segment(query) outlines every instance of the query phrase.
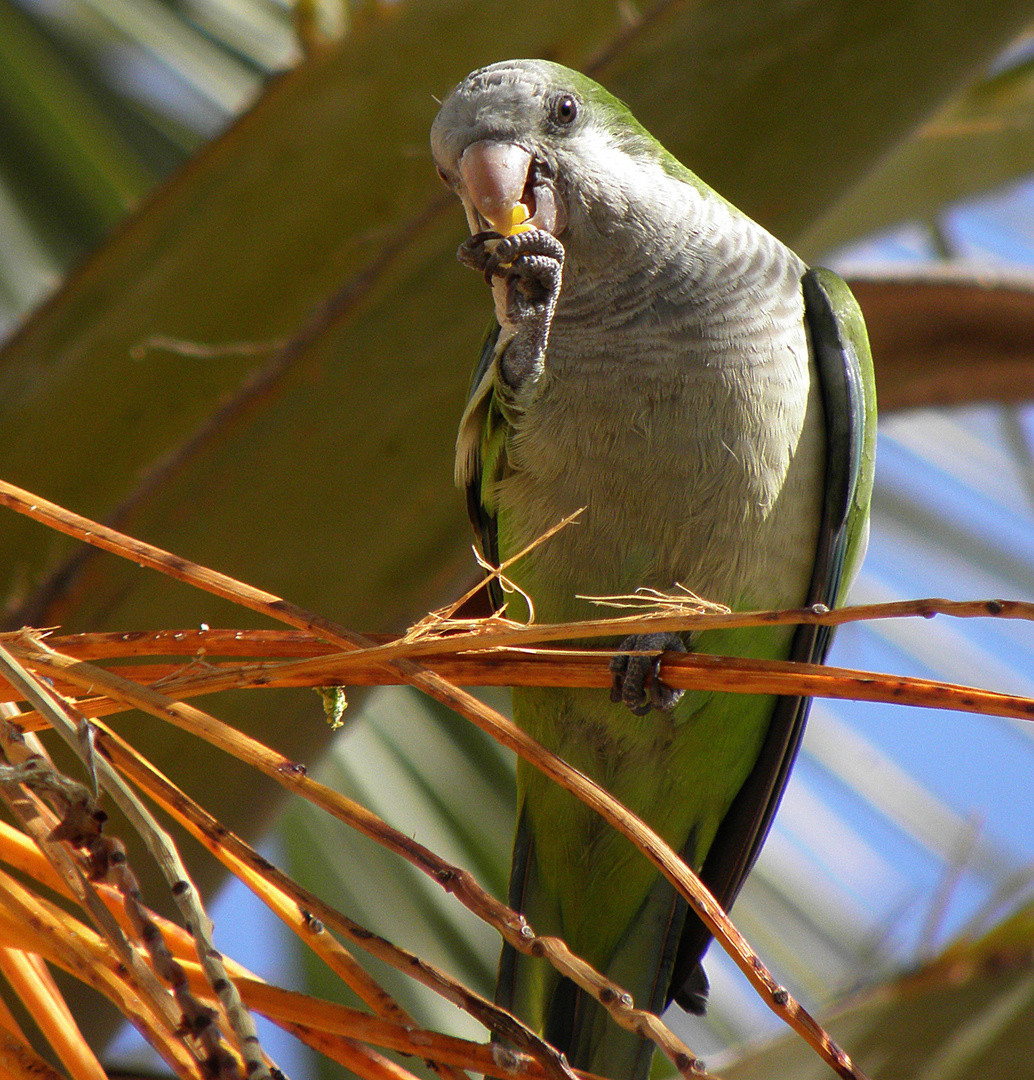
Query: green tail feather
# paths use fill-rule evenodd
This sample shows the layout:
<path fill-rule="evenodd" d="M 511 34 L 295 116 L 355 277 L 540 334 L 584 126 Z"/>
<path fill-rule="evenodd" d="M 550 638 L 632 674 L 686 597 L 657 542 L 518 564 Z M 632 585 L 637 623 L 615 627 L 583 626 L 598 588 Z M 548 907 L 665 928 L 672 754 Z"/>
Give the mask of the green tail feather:
<path fill-rule="evenodd" d="M 601 1005 L 569 980 L 561 978 L 547 961 L 534 959 L 504 945 L 495 1001 L 515 1014 L 566 1055 L 570 1065 L 618 1080 L 647 1080 L 655 1045 L 618 1025 Z M 603 973 L 632 995 L 637 1007 L 660 1013 L 666 1007 L 679 938 L 688 907 L 666 880 L 660 876 L 622 937 Z M 537 934 L 561 934 L 559 905 L 551 901 L 537 879 L 532 838 L 522 812 L 516 833 L 509 902 L 517 910 L 522 911 Z"/>

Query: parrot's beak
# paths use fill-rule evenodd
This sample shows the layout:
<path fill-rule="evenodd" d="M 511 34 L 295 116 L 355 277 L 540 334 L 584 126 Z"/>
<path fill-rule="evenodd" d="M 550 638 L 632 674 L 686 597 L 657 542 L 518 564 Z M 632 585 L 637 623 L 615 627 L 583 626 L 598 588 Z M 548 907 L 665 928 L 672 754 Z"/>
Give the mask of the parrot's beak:
<path fill-rule="evenodd" d="M 469 146 L 459 160 L 459 172 L 463 188 L 461 195 L 472 234 L 489 230 L 505 236 L 534 229 L 542 229 L 556 236 L 566 224 L 553 184 L 539 174 L 534 157 L 529 151 L 515 144 L 483 140 Z"/>

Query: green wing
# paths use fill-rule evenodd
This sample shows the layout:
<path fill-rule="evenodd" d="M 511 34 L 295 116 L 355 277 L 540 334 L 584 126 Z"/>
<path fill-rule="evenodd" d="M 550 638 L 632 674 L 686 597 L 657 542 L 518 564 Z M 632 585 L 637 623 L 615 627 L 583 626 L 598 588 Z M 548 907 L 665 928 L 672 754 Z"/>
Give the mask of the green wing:
<path fill-rule="evenodd" d="M 498 408 L 494 393 L 494 364 L 501 330 L 499 324 L 493 320 L 484 338 L 480 356 L 471 379 L 466 407 L 460 423 L 456 451 L 456 481 L 465 489 L 468 514 L 480 543 L 482 556 L 495 567 L 499 565 L 498 540 L 494 486 L 502 477 L 506 464 L 505 446 L 506 422 Z M 502 606 L 503 596 L 498 581 L 494 579 L 489 589 L 494 608 Z"/>
<path fill-rule="evenodd" d="M 830 270 L 818 268 L 807 271 L 802 280 L 806 319 L 821 387 L 827 434 L 827 453 L 823 518 L 808 603 L 833 607 L 842 601 L 864 555 L 868 534 L 868 518 L 873 482 L 876 424 L 875 380 L 863 315 L 845 282 Z M 727 911 L 731 907 L 767 836 L 801 742 L 811 699 L 781 696 L 778 700 L 758 761 L 721 824 L 700 872 L 700 877 Z M 703 1013 L 707 984 L 699 965 L 711 937 L 701 921 L 690 914 L 683 929 L 669 995 L 690 1012 Z M 790 660 L 819 663 L 824 660 L 833 636 L 831 627 L 800 626 L 794 636 Z"/>

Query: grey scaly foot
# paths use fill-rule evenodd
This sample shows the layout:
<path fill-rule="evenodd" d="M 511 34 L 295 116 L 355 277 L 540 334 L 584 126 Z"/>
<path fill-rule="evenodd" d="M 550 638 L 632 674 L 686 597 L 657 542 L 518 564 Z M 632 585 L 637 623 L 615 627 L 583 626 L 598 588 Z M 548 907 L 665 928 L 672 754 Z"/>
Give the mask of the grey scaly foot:
<path fill-rule="evenodd" d="M 683 695 L 684 690 L 671 688 L 659 678 L 659 670 L 663 651 L 687 652 L 686 645 L 678 635 L 673 633 L 634 634 L 620 643 L 620 653 L 611 660 L 610 669 L 613 676 L 610 699 L 614 702 L 624 702 L 636 716 L 646 715 L 653 707 L 663 711 L 670 711 Z M 648 652 L 656 655 L 628 655 L 633 652 Z"/>
<path fill-rule="evenodd" d="M 500 372 L 506 384 L 515 389 L 543 372 L 549 333 L 561 285 L 564 257 L 563 245 L 549 232 L 537 229 L 505 237 L 489 232 L 475 234 L 459 248 L 458 256 L 461 262 L 482 272 L 489 283 L 500 277 L 507 287 L 502 322 L 513 334 L 500 361 Z"/>

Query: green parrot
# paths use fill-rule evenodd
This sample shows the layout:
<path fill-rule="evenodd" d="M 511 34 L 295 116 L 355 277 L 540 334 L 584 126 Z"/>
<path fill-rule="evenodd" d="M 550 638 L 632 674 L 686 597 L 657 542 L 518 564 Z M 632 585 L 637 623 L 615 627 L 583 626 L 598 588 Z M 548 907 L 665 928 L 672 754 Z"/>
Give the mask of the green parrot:
<path fill-rule="evenodd" d="M 479 69 L 450 91 L 432 127 L 431 144 L 439 175 L 463 202 L 471 234 L 458 255 L 490 283 L 496 315 L 473 378 L 457 441 L 457 471 L 485 557 L 498 566 L 580 507 L 585 513 L 510 567 L 510 611 L 546 623 L 599 616 L 589 598 L 680 587 L 738 611 L 840 603 L 866 549 L 875 439 L 875 393 L 863 319 L 846 285 L 830 270 L 809 269 L 793 252 L 708 187 L 661 146 L 619 101 L 586 76 L 551 62 L 516 59 Z M 829 645 L 828 629 L 766 627 L 690 634 L 644 634 L 616 643 L 612 690 L 514 688 L 513 717 L 524 730 L 601 785 L 653 827 L 694 867 L 725 909 L 731 905 L 765 838 L 802 737 L 808 699 L 673 690 L 658 678 L 660 655 L 671 650 L 745 657 L 822 661 Z M 660 1012 L 672 1001 L 701 1014 L 708 988 L 700 963 L 710 935 L 672 888 L 631 845 L 578 800 L 522 761 L 518 765 L 519 806 L 509 899 L 539 934 L 553 934 L 633 995 L 637 1006 Z M 543 961 L 503 949 L 496 999 L 565 1053 L 572 1065 L 619 1080 L 642 1080 L 649 1072 L 653 1046 L 613 1023 L 599 1004 Z"/>

